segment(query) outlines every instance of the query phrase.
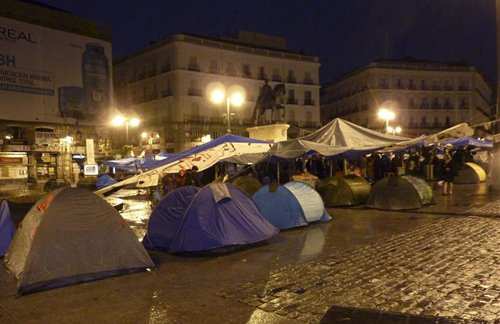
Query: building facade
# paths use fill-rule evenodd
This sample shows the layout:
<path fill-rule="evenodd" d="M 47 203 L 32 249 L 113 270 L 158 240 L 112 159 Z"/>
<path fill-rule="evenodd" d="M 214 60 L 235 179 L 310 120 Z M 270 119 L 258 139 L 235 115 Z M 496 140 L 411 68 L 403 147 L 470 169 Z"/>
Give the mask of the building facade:
<path fill-rule="evenodd" d="M 102 122 L 104 116 L 108 116 L 112 95 L 111 79 L 112 75 L 111 30 L 109 26 L 33 1 L 0 0 L 0 147 L 4 158 L 0 160 L 0 180 L 7 180 L 18 177 L 27 181 L 28 177 L 40 181 L 56 178 L 74 179 L 80 165 L 86 161 L 86 139 L 93 139 L 95 144 L 94 152 L 98 156 L 105 153 L 109 148 L 108 128 Z M 24 156 L 22 160 L 8 158 L 8 156 Z"/>
<path fill-rule="evenodd" d="M 403 135 L 417 136 L 436 132 L 460 123 L 466 122 L 470 125 L 478 124 L 494 118 L 494 106 L 492 102 L 492 89 L 475 67 L 467 64 L 439 63 L 409 59 L 396 61 L 379 61 L 373 62 L 341 77 L 325 87 L 321 105 L 321 118 L 324 123 L 334 118 L 340 117 L 360 125 L 376 130 L 385 131 L 385 120 L 379 119 L 378 114 L 382 108 L 394 112 L 396 118 L 388 123 L 394 128 L 401 127 Z"/>
<path fill-rule="evenodd" d="M 226 89 L 236 85 L 242 87 L 246 94 L 246 100 L 241 107 L 231 107 L 231 130 L 234 135 L 248 135 L 246 129 L 254 125 L 252 114 L 264 80 L 268 80 L 271 87 L 281 83 L 285 84 L 286 94 L 282 100 L 286 110 L 278 113 L 277 119 L 293 126 L 289 132 L 290 136 L 299 136 L 304 130 L 317 128 L 320 122 L 319 105 L 319 58 L 298 54 L 287 51 L 285 39 L 251 32 L 240 31 L 237 38 L 210 38 L 181 34 L 171 36 L 114 62 L 114 87 L 119 110 L 135 115 L 143 121 L 135 134 L 143 148 L 149 148 L 171 152 L 178 152 L 200 144 L 201 137 L 210 134 L 212 139 L 225 135 L 227 128 L 226 104 L 214 104 L 210 99 L 210 85 L 216 82 L 222 83 Z M 270 122 L 270 111 L 265 114 L 265 121 Z"/>

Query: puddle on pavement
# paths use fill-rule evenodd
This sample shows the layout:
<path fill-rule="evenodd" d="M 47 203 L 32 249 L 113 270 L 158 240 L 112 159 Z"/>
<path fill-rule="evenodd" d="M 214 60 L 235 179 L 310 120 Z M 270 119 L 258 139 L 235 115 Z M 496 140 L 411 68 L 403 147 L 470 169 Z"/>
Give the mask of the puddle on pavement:
<path fill-rule="evenodd" d="M 125 219 L 139 239 L 142 240 L 147 230 L 147 223 L 153 209 L 152 200 L 151 198 L 144 189 L 139 190 L 137 189 L 121 189 L 110 197 L 122 199 L 123 203 L 123 207 L 120 212 L 121 216 Z"/>

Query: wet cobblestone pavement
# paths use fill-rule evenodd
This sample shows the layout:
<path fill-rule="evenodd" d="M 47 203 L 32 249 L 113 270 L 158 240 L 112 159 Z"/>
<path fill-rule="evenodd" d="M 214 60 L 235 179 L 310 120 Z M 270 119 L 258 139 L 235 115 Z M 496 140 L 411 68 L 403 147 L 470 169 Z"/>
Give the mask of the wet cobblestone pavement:
<path fill-rule="evenodd" d="M 500 199 L 497 200 L 489 203 L 488 203 L 480 207 L 472 208 L 467 211 L 467 214 L 483 216 L 489 216 L 500 217 Z"/>
<path fill-rule="evenodd" d="M 318 323 L 331 306 L 379 311 L 384 313 L 405 314 L 398 320 L 387 323 L 408 323 L 411 316 L 429 317 L 430 322 L 436 323 L 439 317 L 441 323 L 500 323 L 500 220 L 492 218 L 468 217 L 456 217 L 439 220 L 413 230 L 376 243 L 340 253 L 319 261 L 313 261 L 287 267 L 275 272 L 266 280 L 245 283 L 233 290 L 221 292 L 216 295 L 306 323 Z M 372 323 L 370 320 L 358 323 Z M 332 321 L 324 323 L 337 323 Z"/>

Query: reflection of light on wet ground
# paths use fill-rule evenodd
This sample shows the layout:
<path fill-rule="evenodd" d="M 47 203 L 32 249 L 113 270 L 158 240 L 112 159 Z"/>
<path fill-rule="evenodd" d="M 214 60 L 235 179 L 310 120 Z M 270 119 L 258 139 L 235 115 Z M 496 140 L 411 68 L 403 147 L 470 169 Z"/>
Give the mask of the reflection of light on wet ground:
<path fill-rule="evenodd" d="M 153 324 L 166 323 L 167 317 L 167 312 L 166 308 L 163 307 L 159 298 L 158 297 L 157 291 L 153 291 L 152 301 L 152 305 L 150 313 L 149 322 L 149 324 Z"/>
<path fill-rule="evenodd" d="M 302 262 L 310 260 L 314 258 L 320 254 L 323 250 L 325 243 L 325 231 L 327 232 L 329 227 L 329 223 L 328 226 L 320 227 L 312 227 L 307 229 L 305 240 L 303 247 L 300 254 L 300 261 Z"/>
<path fill-rule="evenodd" d="M 144 189 L 140 190 L 136 189 L 122 189 L 111 196 L 113 197 L 123 199 L 123 207 L 120 213 L 121 215 L 131 227 L 138 238 L 142 240 L 147 230 L 147 222 L 153 209 L 152 207 L 151 198 Z"/>

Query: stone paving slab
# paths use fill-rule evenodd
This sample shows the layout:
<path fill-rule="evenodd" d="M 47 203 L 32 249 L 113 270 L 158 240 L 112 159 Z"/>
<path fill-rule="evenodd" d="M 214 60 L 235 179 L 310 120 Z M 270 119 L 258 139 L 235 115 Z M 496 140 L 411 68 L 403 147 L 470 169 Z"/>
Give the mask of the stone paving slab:
<path fill-rule="evenodd" d="M 478 207 L 472 208 L 467 211 L 467 214 L 474 215 L 482 216 L 499 217 L 500 215 L 500 199 L 499 198 L 498 200 L 488 203 L 480 207 Z"/>
<path fill-rule="evenodd" d="M 381 312 L 426 317 L 437 317 L 448 319 L 450 323 L 462 322 L 493 323 L 500 322 L 500 220 L 493 218 L 469 217 L 454 217 L 440 220 L 386 240 L 334 255 L 325 259 L 287 267 L 275 272 L 266 280 L 246 283 L 231 291 L 224 291 L 216 295 L 307 323 L 318 323 L 331 306 L 347 307 L 359 309 L 376 310 Z"/>

